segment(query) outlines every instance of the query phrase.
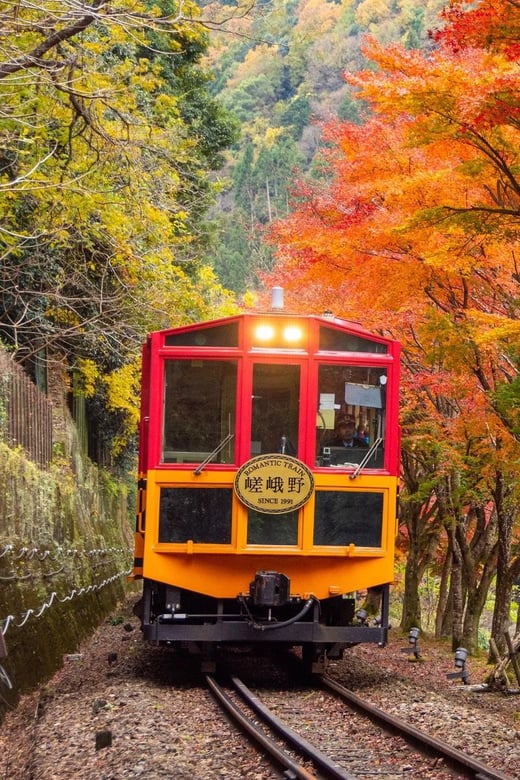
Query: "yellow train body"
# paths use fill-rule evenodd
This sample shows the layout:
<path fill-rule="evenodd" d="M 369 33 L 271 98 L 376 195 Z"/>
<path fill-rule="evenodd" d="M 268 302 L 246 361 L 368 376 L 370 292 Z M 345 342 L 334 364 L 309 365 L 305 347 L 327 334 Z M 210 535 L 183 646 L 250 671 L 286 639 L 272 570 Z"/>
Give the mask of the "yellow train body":
<path fill-rule="evenodd" d="M 253 571 L 272 569 L 274 564 L 290 578 L 291 594 L 307 598 L 310 593 L 320 600 L 340 594 L 363 590 L 392 580 L 394 568 L 394 543 L 396 532 L 397 481 L 394 477 L 382 476 L 368 478 L 361 476 L 357 478 L 355 490 L 362 493 L 368 486 L 381 492 L 384 504 L 380 547 L 359 547 L 354 544 L 332 548 L 318 547 L 313 542 L 315 495 L 299 512 L 297 546 L 253 546 L 247 544 L 247 510 L 237 497 L 233 498 L 231 544 L 195 544 L 191 539 L 182 544 L 160 543 L 158 527 L 160 488 L 175 485 L 181 488 L 196 483 L 198 487 L 210 490 L 220 485 L 232 488 L 235 472 L 205 472 L 195 477 L 192 472 L 168 473 L 152 470 L 147 475 L 146 522 L 143 574 L 145 578 L 191 590 L 216 598 L 233 599 L 240 593 L 247 593 Z M 337 489 L 337 475 L 315 474 L 316 493 L 322 488 Z M 353 490 L 347 483 L 343 489 Z"/>

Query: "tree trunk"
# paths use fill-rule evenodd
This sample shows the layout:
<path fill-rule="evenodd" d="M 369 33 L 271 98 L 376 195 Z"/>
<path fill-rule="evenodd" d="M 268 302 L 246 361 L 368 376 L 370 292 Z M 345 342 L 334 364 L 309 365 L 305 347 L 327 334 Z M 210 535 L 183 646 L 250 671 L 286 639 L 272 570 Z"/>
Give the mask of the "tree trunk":
<path fill-rule="evenodd" d="M 405 487 L 400 503 L 400 524 L 405 527 L 407 532 L 408 552 L 406 562 L 401 629 L 408 632 L 411 627 L 421 628 L 422 619 L 419 587 L 424 573 L 437 553 L 442 526 L 442 519 L 438 513 L 432 490 L 428 500 L 418 491 L 423 477 L 423 464 L 419 463 L 413 454 L 403 449 L 401 457 Z"/>
<path fill-rule="evenodd" d="M 510 568 L 511 558 L 511 546 L 513 519 L 517 512 L 516 508 L 507 506 L 506 493 L 510 492 L 505 488 L 503 472 L 497 472 L 494 495 L 498 524 L 498 540 L 496 586 L 495 603 L 492 622 L 491 634 L 500 652 L 505 652 L 505 644 L 504 633 L 509 630 L 510 620 L 510 607 L 512 587 L 512 581 Z"/>
<path fill-rule="evenodd" d="M 403 599 L 403 608 L 401 618 L 401 629 L 408 632 L 411 627 L 416 627 L 421 628 L 421 607 L 419 593 L 419 587 L 422 574 L 418 552 L 412 538 L 411 540 L 405 570 L 404 592 Z"/>
<path fill-rule="evenodd" d="M 375 616 L 379 614 L 381 609 L 382 586 L 380 587 L 375 587 L 367 589 L 367 594 L 365 600 L 363 604 L 363 608 L 367 611 L 369 616 Z"/>
<path fill-rule="evenodd" d="M 464 618 L 463 622 L 461 642 L 470 654 L 474 654 L 478 647 L 478 632 L 480 616 L 484 607 L 490 585 L 494 577 L 496 569 L 496 546 L 495 541 L 496 525 L 492 517 L 485 523 L 485 514 L 480 506 L 469 508 L 465 514 L 460 516 L 455 527 L 455 537 L 460 553 L 462 572 Z"/>
<path fill-rule="evenodd" d="M 266 191 L 266 199 L 268 218 L 268 222 L 271 223 L 272 221 L 271 200 L 270 198 L 269 183 L 269 179 L 266 177 L 265 187 Z"/>
<path fill-rule="evenodd" d="M 478 649 L 478 633 L 480 620 L 494 572 L 494 567 L 489 567 L 488 571 L 484 572 L 477 589 L 473 591 L 468 591 L 467 601 L 464 619 L 462 644 L 467 649 L 470 654 L 475 654 Z"/>
<path fill-rule="evenodd" d="M 464 608 L 461 553 L 458 543 L 455 537 L 455 529 L 450 528 L 449 533 L 451 538 L 453 554 L 452 557 L 451 582 L 452 608 L 453 608 L 452 625 L 452 649 L 455 651 L 462 644 L 463 634 L 463 616 Z"/>
<path fill-rule="evenodd" d="M 442 568 L 437 606 L 435 626 L 435 637 L 437 638 L 449 636 L 451 628 L 451 608 L 450 587 L 452 556 L 451 545 L 451 541 L 448 541 L 448 547 Z"/>

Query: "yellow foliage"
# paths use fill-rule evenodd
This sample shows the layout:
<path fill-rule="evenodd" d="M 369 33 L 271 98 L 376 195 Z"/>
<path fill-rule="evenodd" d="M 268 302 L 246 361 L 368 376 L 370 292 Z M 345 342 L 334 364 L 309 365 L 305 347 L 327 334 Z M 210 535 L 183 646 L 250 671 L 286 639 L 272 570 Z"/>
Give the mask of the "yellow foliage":
<path fill-rule="evenodd" d="M 371 23 L 376 22 L 382 19 L 389 18 L 391 15 L 389 7 L 390 3 L 386 0 L 363 0 L 358 7 L 355 14 L 356 22 L 361 26 L 365 28 L 369 27 Z"/>
<path fill-rule="evenodd" d="M 97 365 L 93 360 L 78 358 L 75 366 L 78 372 L 78 388 L 80 388 L 83 395 L 87 398 L 93 397 L 95 392 L 96 384 L 99 377 L 99 369 Z"/>
<path fill-rule="evenodd" d="M 18 279 L 17 262 L 34 285 L 26 300 L 39 300 L 35 307 L 47 340 L 47 324 L 55 334 L 65 333 L 69 353 L 94 356 L 74 362 L 75 390 L 90 399 L 105 390 L 109 409 L 123 423 L 114 448 L 123 448 L 134 433 L 138 415 L 139 343 L 146 332 L 181 322 L 212 318 L 237 311 L 235 301 L 218 283 L 212 269 L 200 267 L 198 255 L 205 247 L 195 224 L 210 201 L 213 186 L 209 171 L 209 148 L 224 143 L 229 131 L 223 118 L 222 133 L 208 134 L 208 154 L 200 148 L 206 117 L 204 112 L 191 124 L 179 110 L 179 103 L 190 103 L 190 84 L 198 85 L 198 67 L 187 46 L 193 40 L 195 52 L 204 47 L 205 32 L 191 21 L 201 14 L 194 3 L 150 5 L 142 0 L 119 4 L 117 14 L 110 13 L 109 4 L 98 9 L 95 22 L 42 56 L 42 67 L 24 67 L 25 53 L 33 51 L 51 28 L 58 34 L 75 18 L 74 3 L 49 0 L 36 4 L 24 2 L 9 4 L 2 16 L 5 61 L 21 62 L 21 73 L 3 81 L 0 94 L 5 121 L 1 131 L 3 146 L 12 150 L 13 171 L 5 171 L 1 201 L 3 241 L 8 246 L 13 280 Z M 110 344 L 117 340 L 133 355 L 122 355 L 127 364 L 104 376 L 105 366 L 110 363 Z M 63 67 L 44 67 L 55 59 Z M 28 305 L 30 329 L 35 315 Z M 175 52 L 166 67 L 166 54 Z"/>
<path fill-rule="evenodd" d="M 238 88 L 245 82 L 260 76 L 265 76 L 272 81 L 281 70 L 283 66 L 278 55 L 277 48 L 267 44 L 263 44 L 249 50 L 243 62 L 239 64 L 233 76 L 228 83 L 229 88 Z"/>
<path fill-rule="evenodd" d="M 322 0 L 305 0 L 301 5 L 297 23 L 295 29 L 307 46 L 318 39 L 333 29 L 341 14 L 342 9 L 340 3 L 323 3 Z"/>
<path fill-rule="evenodd" d="M 48 306 L 45 313 L 48 318 L 54 322 L 62 325 L 79 326 L 79 320 L 76 313 L 67 309 L 54 306 Z"/>
<path fill-rule="evenodd" d="M 112 411 L 123 411 L 128 421 L 128 425 L 132 428 L 136 427 L 139 417 L 139 395 L 140 363 L 138 358 L 134 358 L 134 360 L 113 371 L 109 374 L 103 377 L 102 381 L 106 388 L 107 392 L 107 408 Z"/>
<path fill-rule="evenodd" d="M 128 447 L 129 442 L 136 433 L 139 419 L 140 366 L 140 359 L 136 355 L 132 361 L 102 377 L 101 380 L 106 390 L 106 404 L 109 411 L 121 413 L 122 424 L 120 430 L 112 439 L 111 447 L 113 456 L 116 457 Z"/>
<path fill-rule="evenodd" d="M 258 293 L 254 291 L 247 290 L 243 297 L 243 304 L 245 309 L 255 309 L 258 305 Z"/>
<path fill-rule="evenodd" d="M 272 148 L 278 141 L 280 137 L 283 137 L 285 130 L 281 128 L 268 127 L 265 132 L 264 140 L 267 147 Z"/>

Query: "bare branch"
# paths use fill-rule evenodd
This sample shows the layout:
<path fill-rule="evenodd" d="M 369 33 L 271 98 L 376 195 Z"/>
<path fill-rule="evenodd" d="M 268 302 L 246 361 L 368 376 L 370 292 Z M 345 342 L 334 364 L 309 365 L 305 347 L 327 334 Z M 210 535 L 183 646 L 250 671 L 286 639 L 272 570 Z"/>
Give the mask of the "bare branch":
<path fill-rule="evenodd" d="M 43 68 L 56 67 L 56 63 L 47 61 L 43 59 L 44 55 L 64 41 L 71 38 L 84 30 L 93 23 L 96 18 L 96 14 L 91 12 L 79 18 L 78 20 L 63 28 L 50 34 L 42 43 L 37 46 L 30 52 L 17 58 L 9 63 L 0 64 L 0 80 L 18 71 L 36 67 Z M 108 0 L 93 0 L 92 5 L 83 7 L 97 11 L 105 5 Z"/>

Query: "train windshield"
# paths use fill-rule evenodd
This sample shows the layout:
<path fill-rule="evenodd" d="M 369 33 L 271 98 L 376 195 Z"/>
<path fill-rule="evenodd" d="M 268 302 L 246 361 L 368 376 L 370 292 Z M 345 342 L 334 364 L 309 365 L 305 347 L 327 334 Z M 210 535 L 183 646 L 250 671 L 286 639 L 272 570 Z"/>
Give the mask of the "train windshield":
<path fill-rule="evenodd" d="M 368 468 L 382 468 L 384 451 L 386 392 L 387 374 L 385 368 L 354 365 L 322 364 L 318 370 L 318 387 L 316 433 L 316 466 L 364 465 Z"/>
<path fill-rule="evenodd" d="M 256 363 L 253 370 L 251 456 L 267 453 L 281 453 L 296 456 L 298 452 L 298 437 L 300 382 L 300 365 Z"/>
<path fill-rule="evenodd" d="M 201 463 L 213 453 L 212 462 L 233 463 L 235 454 L 235 427 L 237 384 L 237 361 L 193 359 L 173 359 L 165 361 L 165 380 L 162 449 L 162 462 L 167 463 Z M 215 452 L 220 445 L 220 450 Z"/>
<path fill-rule="evenodd" d="M 298 454 L 299 403 L 300 393 L 300 365 L 256 363 L 253 368 L 251 456 L 267 453 L 281 453 L 294 456 Z M 274 515 L 248 509 L 247 543 L 251 545 L 296 545 L 298 541 L 298 511 Z"/>

